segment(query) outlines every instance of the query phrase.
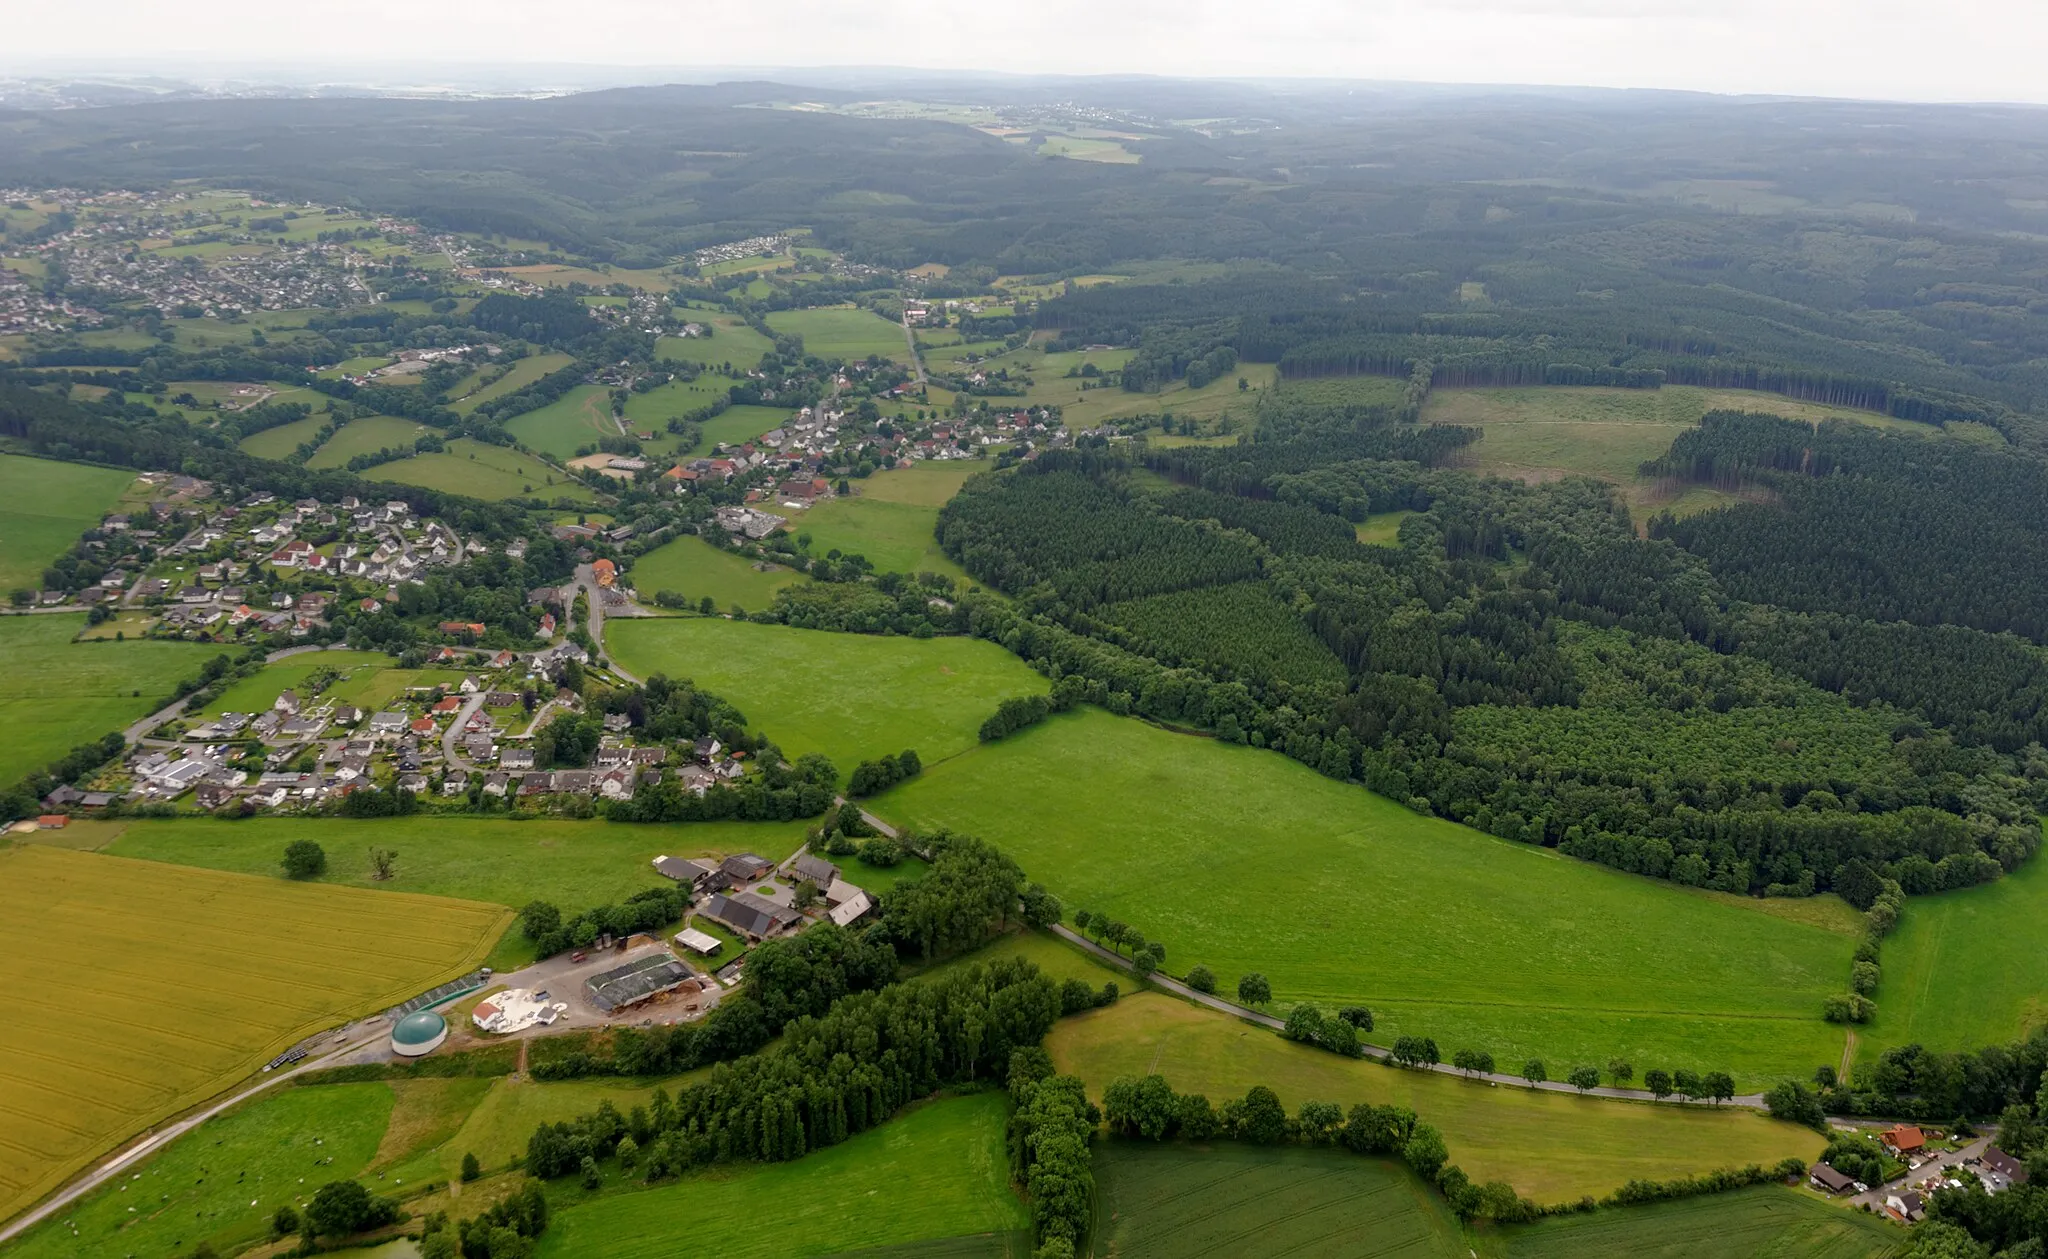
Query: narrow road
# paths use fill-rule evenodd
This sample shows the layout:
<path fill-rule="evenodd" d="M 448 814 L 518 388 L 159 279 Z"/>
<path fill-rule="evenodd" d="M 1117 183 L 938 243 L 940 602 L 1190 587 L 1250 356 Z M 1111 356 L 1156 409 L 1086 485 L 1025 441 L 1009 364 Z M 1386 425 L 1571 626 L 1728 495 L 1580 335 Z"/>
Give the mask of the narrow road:
<path fill-rule="evenodd" d="M 862 808 L 860 815 L 867 826 L 886 838 L 897 839 L 899 835 L 896 829 Z M 834 797 L 834 808 L 847 804 L 846 796 L 840 795 Z"/>
<path fill-rule="evenodd" d="M 442 734 L 442 751 L 447 764 L 458 768 L 467 774 L 480 772 L 479 767 L 465 757 L 460 750 L 465 725 L 483 705 L 487 693 L 481 689 L 469 697 Z"/>
<path fill-rule="evenodd" d="M 601 588 L 597 583 L 595 572 L 591 565 L 585 564 L 575 568 L 574 585 L 586 598 L 588 607 L 587 631 L 592 642 L 609 659 L 604 636 L 605 615 Z M 611 672 L 630 684 L 639 685 L 642 680 L 621 669 L 614 660 L 610 665 Z"/>
<path fill-rule="evenodd" d="M 1278 1031 L 1285 1026 L 1284 1021 L 1211 994 L 1200 993 L 1163 973 L 1154 972 L 1148 981 L 1167 991 L 1207 1007 Z M 1505 1073 L 1468 1073 L 1448 1064 L 1442 1063 L 1417 1068 L 1476 1082 L 1579 1095 L 1582 1091 L 1566 1082 L 1552 1080 L 1532 1085 L 1522 1077 Z M 1624 1100 L 1655 1102 L 1678 1105 L 1716 1105 L 1709 1101 L 1677 1101 L 1671 1098 L 1657 1099 L 1650 1091 L 1602 1086 L 1583 1091 L 1585 1095 Z M 1129 961 L 1058 922 L 1051 927 L 1054 933 L 1122 969 L 1129 969 Z M 1753 1109 L 1764 1109 L 1762 1094 L 1736 1096 L 1725 1104 Z M 1391 1049 L 1367 1043 L 1362 1046 L 1365 1056 L 1384 1061 L 1391 1060 Z"/>
<path fill-rule="evenodd" d="M 922 388 L 929 383 L 916 342 L 914 331 L 908 321 L 907 306 L 901 320 L 918 385 Z"/>

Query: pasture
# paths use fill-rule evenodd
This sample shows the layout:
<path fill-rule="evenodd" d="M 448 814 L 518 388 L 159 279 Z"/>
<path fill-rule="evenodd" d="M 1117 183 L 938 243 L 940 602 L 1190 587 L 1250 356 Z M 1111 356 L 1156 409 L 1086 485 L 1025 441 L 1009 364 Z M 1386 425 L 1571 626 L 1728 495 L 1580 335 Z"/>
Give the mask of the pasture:
<path fill-rule="evenodd" d="M 715 1254 L 731 1259 L 790 1259 L 979 1234 L 1007 1234 L 1029 1227 L 1025 1207 L 1009 1187 L 1004 1138 L 1009 1102 L 998 1092 L 926 1103 L 874 1129 L 790 1163 L 720 1167 L 655 1188 L 606 1195 L 583 1204 L 562 1197 L 537 1253 L 545 1257 L 605 1254 L 610 1259 L 664 1259 L 680 1253 Z"/>
<path fill-rule="evenodd" d="M 595 501 L 592 489 L 542 461 L 538 456 L 468 438 L 449 440 L 445 452 L 424 454 L 375 467 L 364 472 L 365 479 L 417 486 L 465 495 L 490 502 L 515 498 L 537 498 L 552 502 L 563 497 L 578 501 Z"/>
<path fill-rule="evenodd" d="M 1207 963 L 1227 987 L 1247 971 L 1269 976 L 1277 1003 L 1366 1004 L 1380 1020 L 1379 1044 L 1401 1034 L 1432 1035 L 1443 1049 L 1486 1049 L 1502 1063 L 1592 1064 L 1621 1056 L 1637 1065 L 1727 1070 L 1749 1088 L 1839 1060 L 1843 1035 L 1819 1019 L 1823 997 L 1840 989 L 1858 933 L 1855 914 L 1839 901 L 1765 901 L 1689 890 L 1484 835 L 1321 776 L 1277 754 L 1166 731 L 1091 709 L 1061 716 L 938 766 L 870 806 L 885 819 L 926 829 L 947 826 L 992 839 L 1070 904 L 1108 913 L 1167 945 L 1173 972 Z M 745 706 L 744 690 L 724 688 Z"/>
<path fill-rule="evenodd" d="M 692 310 L 686 316 L 693 321 L 708 324 L 714 333 L 710 338 L 661 337 L 656 344 L 656 357 L 703 364 L 730 364 L 737 369 L 750 370 L 758 366 L 761 360 L 773 347 L 772 341 L 737 317 Z"/>
<path fill-rule="evenodd" d="M 223 1254 L 269 1238 L 270 1220 L 280 1205 L 303 1207 L 322 1183 L 359 1176 L 371 1163 L 394 1112 L 392 1086 L 381 1082 L 316 1087 L 284 1087 L 216 1118 L 134 1167 L 133 1173 L 99 1189 L 22 1237 L 8 1253 L 21 1259 L 117 1259 L 135 1255 L 186 1255 L 204 1241 Z"/>
<path fill-rule="evenodd" d="M 902 326 L 871 311 L 855 307 L 826 308 L 772 312 L 767 317 L 768 324 L 779 333 L 802 336 L 806 352 L 824 358 L 861 360 L 873 355 L 907 361 L 909 352 Z"/>
<path fill-rule="evenodd" d="M 149 713 L 219 650 L 205 645 L 158 641 L 72 642 L 85 624 L 84 613 L 0 617 L 0 658 L 7 666 L 0 678 L 0 781 L 10 782 Z"/>
<path fill-rule="evenodd" d="M 1818 1134 L 1744 1108 L 1685 1107 L 1620 1101 L 1464 1081 L 1459 1078 L 1346 1058 L 1284 1040 L 1275 1033 L 1160 993 L 1136 993 L 1108 1007 L 1060 1020 L 1045 1043 L 1059 1069 L 1082 1077 L 1093 1097 L 1118 1077 L 1160 1073 L 1177 1091 L 1203 1093 L 1217 1106 L 1259 1084 L 1272 1088 L 1291 1113 L 1307 1100 L 1403 1105 L 1442 1131 L 1451 1156 L 1476 1182 L 1502 1179 L 1541 1204 L 1607 1193 L 1633 1178 L 1661 1179 L 1754 1162 L 1768 1165 L 1791 1155 L 1811 1161 L 1826 1144 Z"/>
<path fill-rule="evenodd" d="M 1886 1259 L 1906 1252 L 1909 1234 L 1875 1217 L 1828 1204 L 1806 1191 L 1774 1186 L 1763 1186 L 1685 1200 L 1549 1218 L 1531 1225 L 1492 1229 L 1477 1233 L 1477 1254 L 1483 1259 L 1574 1259 L 1589 1255 L 1626 1255 L 1636 1259 Z"/>
<path fill-rule="evenodd" d="M 779 427 L 789 420 L 791 412 L 784 408 L 752 405 L 731 406 L 719 415 L 701 424 L 701 445 L 697 453 L 707 454 L 718 444 L 743 444 Z"/>
<path fill-rule="evenodd" d="M 523 358 L 514 363 L 509 371 L 497 379 L 451 400 L 451 408 L 461 414 L 470 414 L 482 403 L 513 394 L 553 372 L 568 366 L 574 360 L 570 355 L 559 353 L 544 353 Z"/>
<path fill-rule="evenodd" d="M 316 674 L 332 673 L 341 675 L 336 687 L 392 666 L 392 657 L 377 652 L 361 651 L 318 651 L 299 654 L 266 665 L 254 674 L 236 680 L 212 703 L 205 708 L 204 715 L 211 718 L 226 712 L 258 713 L 268 710 L 285 689 L 297 689 L 302 701 L 313 699 L 313 694 L 306 689 L 307 681 Z M 462 675 L 457 673 L 452 676 L 458 682 Z"/>
<path fill-rule="evenodd" d="M 666 543 L 634 560 L 628 575 L 632 586 L 647 600 L 660 591 L 672 591 L 696 600 L 709 595 L 721 613 L 737 605 L 752 611 L 770 607 L 777 591 L 806 580 L 800 573 L 776 565 L 769 571 L 756 570 L 754 560 L 716 546 L 699 537 L 685 536 Z"/>
<path fill-rule="evenodd" d="M 2048 1024 L 2048 864 L 2038 854 L 2018 870 L 1995 883 L 1933 895 L 1910 897 L 1897 930 L 1883 942 L 1877 1018 L 1858 1033 L 1859 1053 L 1873 1063 L 1881 1050 L 1914 1043 L 1941 1050 L 1960 1050 L 2012 1042 Z"/>
<path fill-rule="evenodd" d="M 990 464 L 977 460 L 920 461 L 907 469 L 895 469 L 879 472 L 857 483 L 859 497 L 870 500 L 936 508 L 951 500 L 970 476 L 989 470 Z"/>
<path fill-rule="evenodd" d="M 822 556 L 835 549 L 845 554 L 859 554 L 870 560 L 877 572 L 916 573 L 926 571 L 942 573 L 963 583 L 970 580 L 964 570 L 941 550 L 934 536 L 938 508 L 864 497 L 825 499 L 806 509 L 787 512 L 790 532 L 811 537 L 810 553 Z"/>
<path fill-rule="evenodd" d="M 1697 424 L 1706 412 L 1719 409 L 1766 412 L 1809 423 L 1839 418 L 1924 435 L 1937 435 L 1940 430 L 1875 413 L 1811 403 L 1762 392 L 1671 386 L 1656 390 L 1565 387 L 1435 390 L 1422 408 L 1426 422 L 1476 426 L 1485 431 L 1482 439 L 1463 453 L 1468 466 L 1481 473 L 1535 482 L 1571 475 L 1589 476 L 1621 486 L 1633 510 L 1660 509 L 1668 505 L 1655 483 L 1637 477 L 1639 464 L 1662 455 L 1680 432 Z M 1712 504 L 1686 504 L 1693 511 Z"/>
<path fill-rule="evenodd" d="M 600 385 L 586 385 L 570 390 L 550 405 L 509 418 L 504 424 L 505 430 L 529 448 L 558 459 L 572 458 L 579 447 L 595 446 L 601 436 L 619 436 L 619 430 L 612 418 L 608 391 Z"/>
<path fill-rule="evenodd" d="M 691 381 L 676 380 L 646 392 L 633 394 L 626 403 L 625 414 L 635 429 L 660 432 L 669 420 L 707 406 L 717 398 L 727 396 L 732 383 L 728 378 L 707 373 Z"/>
<path fill-rule="evenodd" d="M 305 418 L 254 433 L 241 439 L 238 445 L 241 450 L 256 457 L 268 459 L 282 459 L 313 438 L 331 417 L 316 413 Z"/>
<path fill-rule="evenodd" d="M 12 959 L 12 1011 L 0 1034 L 0 1215 L 24 1205 L 130 1134 L 216 1094 L 304 1036 L 405 999 L 480 963 L 512 917 L 500 906 L 226 874 L 29 844 L 0 851 L 0 883 L 16 903 L 37 908 L 0 919 L 0 950 Z M 52 949 L 51 940 L 73 941 L 74 948 Z"/>
<path fill-rule="evenodd" d="M 418 437 L 435 431 L 412 420 L 380 415 L 355 420 L 343 426 L 315 452 L 305 465 L 312 470 L 343 468 L 351 458 L 389 448 L 410 448 Z"/>
<path fill-rule="evenodd" d="M 925 639 L 842 634 L 708 618 L 612 619 L 606 626 L 607 648 L 622 667 L 644 678 L 659 673 L 690 679 L 731 702 L 791 756 L 821 751 L 846 775 L 860 761 L 914 747 L 927 767 L 975 746 L 978 728 L 1004 698 L 1047 692 L 1047 681 L 996 644 L 956 636 Z"/>
<path fill-rule="evenodd" d="M 1181 1259 L 1188 1256 L 1240 1254 L 1330 1256 L 1365 1253 L 1386 1259 L 1447 1259 L 1464 1254 L 1459 1223 L 1438 1194 L 1399 1162 L 1357 1156 L 1341 1150 L 1294 1147 L 1264 1148 L 1226 1141 L 1207 1145 L 1110 1139 L 1095 1143 L 1093 1165 L 1096 1184 L 1095 1216 L 1088 1243 L 1094 1256 L 1122 1259 Z"/>
<path fill-rule="evenodd" d="M 85 529 L 95 526 L 135 480 L 133 472 L 13 455 L 0 455 L 0 594 L 14 589 L 40 589 L 43 569 L 70 548 Z"/>
<path fill-rule="evenodd" d="M 330 856 L 324 884 L 409 892 L 517 907 L 536 899 L 549 899 L 571 913 L 669 883 L 650 868 L 658 855 L 697 856 L 751 851 L 778 862 L 800 847 L 809 819 L 788 823 L 718 822 L 659 827 L 540 817 L 525 821 L 469 815 L 380 820 L 261 818 L 231 821 L 210 818 L 83 821 L 47 835 L 66 845 L 91 844 L 113 855 L 255 875 L 275 875 L 286 843 L 305 837 L 320 843 Z M 374 882 L 366 854 L 373 843 L 399 852 L 394 879 Z M 531 946 L 516 933 L 506 939 L 493 963 L 531 961 Z"/>

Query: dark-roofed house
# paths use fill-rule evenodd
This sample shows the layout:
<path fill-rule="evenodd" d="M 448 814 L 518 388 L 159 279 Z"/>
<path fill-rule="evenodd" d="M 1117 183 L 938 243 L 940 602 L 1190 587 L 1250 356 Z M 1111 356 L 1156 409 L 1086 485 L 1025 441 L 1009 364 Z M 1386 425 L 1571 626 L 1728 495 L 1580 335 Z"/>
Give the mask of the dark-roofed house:
<path fill-rule="evenodd" d="M 687 859 L 663 855 L 653 860 L 653 867 L 657 872 L 680 883 L 693 888 L 712 875 L 716 868 L 710 864 Z"/>
<path fill-rule="evenodd" d="M 801 915 L 758 896 L 745 892 L 736 892 L 730 896 L 714 895 L 708 898 L 700 913 L 756 941 L 801 922 Z"/>
<path fill-rule="evenodd" d="M 1856 1182 L 1851 1177 L 1824 1163 L 1815 1163 L 1809 1173 L 1809 1182 L 1813 1187 L 1831 1195 L 1842 1193 L 1853 1187 Z"/>
<path fill-rule="evenodd" d="M 666 951 L 649 954 L 618 967 L 590 976 L 584 984 L 586 998 L 601 1012 L 608 1014 L 695 982 L 695 972 Z"/>
<path fill-rule="evenodd" d="M 1995 1175 L 2002 1177 L 2013 1184 L 2025 1184 L 2028 1179 L 2028 1173 L 2024 1164 L 1996 1146 L 1992 1146 L 1987 1148 L 1981 1160 L 1982 1166 Z"/>
<path fill-rule="evenodd" d="M 744 883 L 767 877 L 774 869 L 773 863 L 755 854 L 743 853 L 727 857 L 720 865 L 720 869 L 737 883 Z"/>
<path fill-rule="evenodd" d="M 797 878 L 812 883 L 822 890 L 831 886 L 839 877 L 839 868 L 832 863 L 807 852 L 798 856 L 791 864 L 789 872 Z"/>
<path fill-rule="evenodd" d="M 1925 1214 L 1925 1200 L 1922 1194 L 1911 1190 L 1888 1195 L 1885 1204 L 1886 1211 L 1900 1221 L 1908 1223 L 1915 1222 L 1923 1218 Z"/>

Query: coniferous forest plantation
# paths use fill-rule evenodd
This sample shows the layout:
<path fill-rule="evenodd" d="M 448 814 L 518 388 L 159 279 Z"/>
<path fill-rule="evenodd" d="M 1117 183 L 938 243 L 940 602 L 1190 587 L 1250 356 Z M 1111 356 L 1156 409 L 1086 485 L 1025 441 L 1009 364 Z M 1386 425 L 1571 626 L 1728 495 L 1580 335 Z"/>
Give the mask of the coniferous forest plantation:
<path fill-rule="evenodd" d="M 2040 1259 L 2048 1229 L 2048 133 L 2037 110 L 1645 92 L 797 71 L 776 79 L 507 97 L 59 86 L 1 90 L 0 183 L 0 891 L 11 1016 L 0 1033 L 0 1256 L 648 1256 L 1625 1255 Z"/>

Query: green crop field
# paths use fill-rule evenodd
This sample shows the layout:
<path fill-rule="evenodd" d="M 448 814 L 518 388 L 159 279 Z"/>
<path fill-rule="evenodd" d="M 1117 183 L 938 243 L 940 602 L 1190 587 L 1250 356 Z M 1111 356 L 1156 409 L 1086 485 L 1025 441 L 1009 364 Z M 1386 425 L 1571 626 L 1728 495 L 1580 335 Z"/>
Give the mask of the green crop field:
<path fill-rule="evenodd" d="M 767 572 L 756 570 L 754 560 L 723 549 L 697 537 L 681 537 L 635 559 L 629 573 L 631 585 L 646 599 L 663 590 L 684 594 L 694 601 L 709 595 L 722 613 L 736 604 L 751 611 L 770 607 L 777 591 L 806 580 L 800 573 L 778 566 Z"/>
<path fill-rule="evenodd" d="M 550 502 L 563 497 L 579 501 L 595 501 L 592 489 L 543 462 L 539 457 L 502 446 L 461 438 L 448 442 L 444 453 L 431 453 L 376 466 L 363 474 L 366 479 L 418 486 L 494 501 L 524 497 L 537 498 Z"/>
<path fill-rule="evenodd" d="M 916 573 L 925 571 L 942 573 L 961 582 L 971 581 L 964 570 L 941 550 L 934 536 L 938 508 L 865 497 L 827 499 L 801 511 L 788 511 L 789 531 L 811 537 L 810 553 L 822 556 L 835 548 L 845 554 L 861 554 L 880 572 Z"/>
<path fill-rule="evenodd" d="M 542 1256 L 606 1255 L 611 1259 L 663 1259 L 680 1253 L 715 1254 L 728 1259 L 791 1259 L 935 1239 L 1019 1231 L 1029 1226 L 1026 1211 L 1009 1186 L 1004 1137 L 1009 1102 L 998 1092 L 929 1103 L 868 1132 L 794 1162 L 725 1168 L 684 1178 L 680 1183 L 560 1205 L 537 1253 Z"/>
<path fill-rule="evenodd" d="M 730 701 L 790 756 L 822 751 L 846 775 L 860 761 L 914 747 L 927 767 L 975 746 L 979 727 L 1004 698 L 1046 692 L 1048 683 L 1000 646 L 973 639 L 946 637 L 927 639 L 840 634 L 709 618 L 613 620 L 607 623 L 607 647 L 621 666 L 643 678 L 660 672 L 677 679 L 689 678 Z"/>
<path fill-rule="evenodd" d="M 393 1088 L 383 1082 L 279 1089 L 215 1119 L 136 1166 L 130 1175 L 99 1189 L 24 1236 L 8 1253 L 22 1259 L 123 1259 L 128 1256 L 189 1255 L 203 1241 L 225 1254 L 268 1238 L 271 1219 L 280 1205 L 303 1206 L 322 1183 L 358 1176 L 370 1163 L 393 1112 Z"/>
<path fill-rule="evenodd" d="M 711 314 L 699 311 L 689 311 L 688 316 L 692 321 L 709 324 L 713 329 L 713 337 L 706 338 L 662 337 L 656 343 L 656 357 L 703 364 L 730 364 L 737 369 L 752 370 L 773 347 L 771 341 L 736 316 Z"/>
<path fill-rule="evenodd" d="M 2038 855 L 2012 874 L 1993 884 L 1910 899 L 1898 929 L 1883 942 L 1877 1018 L 1858 1034 L 1860 1052 L 1872 1061 L 1881 1049 L 1915 1043 L 1942 1050 L 1961 1050 L 2014 1041 L 2048 1023 L 2048 864 Z"/>
<path fill-rule="evenodd" d="M 535 355 L 519 360 L 499 379 L 452 400 L 451 407 L 460 414 L 469 414 L 483 403 L 513 394 L 549 374 L 568 366 L 574 359 L 567 354 L 547 353 Z"/>
<path fill-rule="evenodd" d="M 208 818 L 76 822 L 51 837 L 68 845 L 93 844 L 114 855 L 249 874 L 276 874 L 285 844 L 297 838 L 313 838 L 330 854 L 325 883 L 428 894 L 517 907 L 537 898 L 553 901 L 569 912 L 621 899 L 645 888 L 671 885 L 651 869 L 651 859 L 661 855 L 694 856 L 752 851 L 777 862 L 798 849 L 807 823 L 701 823 L 662 827 L 547 818 L 520 821 L 467 815 L 411 817 L 380 821 L 330 819 L 260 818 L 231 821 Z M 396 850 L 400 856 L 393 880 L 375 883 L 365 855 L 372 844 Z M 514 933 L 492 963 L 531 961 L 530 945 Z"/>
<path fill-rule="evenodd" d="M 18 589 L 39 589 L 44 568 L 73 545 L 85 529 L 95 526 L 134 481 L 134 473 L 13 455 L 0 455 L 0 593 Z"/>
<path fill-rule="evenodd" d="M 506 431 L 530 448 L 558 459 L 572 458 L 578 448 L 595 445 L 602 436 L 619 436 L 619 430 L 611 418 L 608 391 L 601 386 L 589 385 L 573 389 L 548 406 L 510 418 L 504 425 Z"/>
<path fill-rule="evenodd" d="M 373 416 L 349 422 L 316 451 L 306 466 L 313 469 L 343 468 L 351 458 L 389 448 L 409 448 L 418 437 L 435 431 L 414 421 L 388 416 Z"/>
<path fill-rule="evenodd" d="M 792 413 L 782 408 L 763 406 L 742 405 L 730 407 L 718 416 L 701 424 L 701 446 L 697 454 L 708 454 L 718 444 L 743 444 L 779 427 L 788 421 Z"/>
<path fill-rule="evenodd" d="M 0 850 L 0 883 L 16 903 L 36 909 L 0 918 L 0 952 L 13 959 L 10 1016 L 0 1028 L 0 1054 L 8 1087 L 0 1092 L 0 1215 L 9 1214 L 130 1134 L 216 1094 L 304 1036 L 403 1000 L 480 963 L 512 918 L 501 906 L 189 869 L 29 843 Z M 50 940 L 73 941 L 77 948 L 50 949 Z"/>
<path fill-rule="evenodd" d="M 313 438 L 331 417 L 321 414 L 313 414 L 303 419 L 257 432 L 242 439 L 238 444 L 241 450 L 256 457 L 270 459 L 282 459 Z"/>
<path fill-rule="evenodd" d="M 149 713 L 170 695 L 179 681 L 192 676 L 218 649 L 196 644 L 150 641 L 72 643 L 85 624 L 83 613 L 0 617 L 0 658 L 7 666 L 0 678 L 0 782 L 10 782 Z"/>
<path fill-rule="evenodd" d="M 1685 1200 L 1556 1217 L 1535 1223 L 1479 1233 L 1478 1255 L 1486 1259 L 1578 1259 L 1582 1256 L 1630 1256 L 1634 1259 L 1885 1259 L 1904 1253 L 1910 1240 L 1904 1231 L 1877 1218 L 1825 1203 L 1804 1191 L 1770 1185 Z"/>
<path fill-rule="evenodd" d="M 1464 1254 L 1459 1223 L 1432 1189 L 1401 1164 L 1338 1151 L 1293 1147 L 1265 1148 L 1229 1143 L 1202 1146 L 1113 1139 L 1096 1142 L 1093 1164 L 1097 1190 L 1089 1253 L 1108 1259 L 1188 1259 L 1195 1256 L 1276 1255 L 1330 1257 L 1367 1254 L 1388 1259 L 1447 1259 Z"/>
<path fill-rule="evenodd" d="M 902 326 L 868 310 L 852 307 L 772 312 L 766 319 L 777 332 L 802 336 L 806 352 L 824 358 L 859 360 L 874 355 L 907 361 L 909 352 Z"/>
<path fill-rule="evenodd" d="M 1840 989 L 1857 936 L 1856 915 L 1838 900 L 1793 904 L 1696 892 L 1487 836 L 1322 777 L 1274 752 L 1225 745 L 1089 710 L 1057 718 L 939 767 L 874 803 L 881 816 L 925 829 L 945 825 L 991 838 L 1069 903 L 1108 912 L 1167 945 L 1174 969 L 1205 962 L 1228 984 L 1247 971 L 1267 973 L 1279 1002 L 1364 1003 L 1383 1019 L 1380 1044 L 1401 1033 L 1432 1035 L 1444 1049 L 1484 1048 L 1505 1064 L 1539 1056 L 1554 1064 L 1602 1063 L 1618 1055 L 1638 1065 L 1728 1070 L 1750 1086 L 1840 1059 L 1843 1034 L 1819 1019 L 1823 997 Z"/>
<path fill-rule="evenodd" d="M 958 493 L 961 486 L 973 475 L 989 470 L 991 464 L 978 460 L 920 461 L 907 469 L 894 469 L 877 473 L 856 484 L 860 497 L 868 500 L 935 508 L 942 506 Z"/>
<path fill-rule="evenodd" d="M 1138 993 L 1107 1007 L 1060 1021 L 1045 1043 L 1060 1069 L 1083 1078 L 1093 1096 L 1118 1077 L 1160 1073 L 1180 1092 L 1200 1092 L 1217 1105 L 1260 1084 L 1272 1088 L 1291 1112 L 1307 1100 L 1332 1101 L 1347 1109 L 1360 1102 L 1406 1105 L 1442 1131 L 1453 1160 L 1477 1181 L 1506 1180 L 1525 1196 L 1546 1204 L 1605 1194 L 1633 1178 L 1660 1179 L 1792 1157 L 1813 1160 L 1825 1145 L 1819 1134 L 1745 1108 L 1686 1107 L 1619 1101 L 1465 1081 L 1456 1077 L 1349 1059 L 1283 1040 L 1278 1034 L 1159 993 Z M 1439 1041 L 1447 1055 L 1456 1043 Z"/>

